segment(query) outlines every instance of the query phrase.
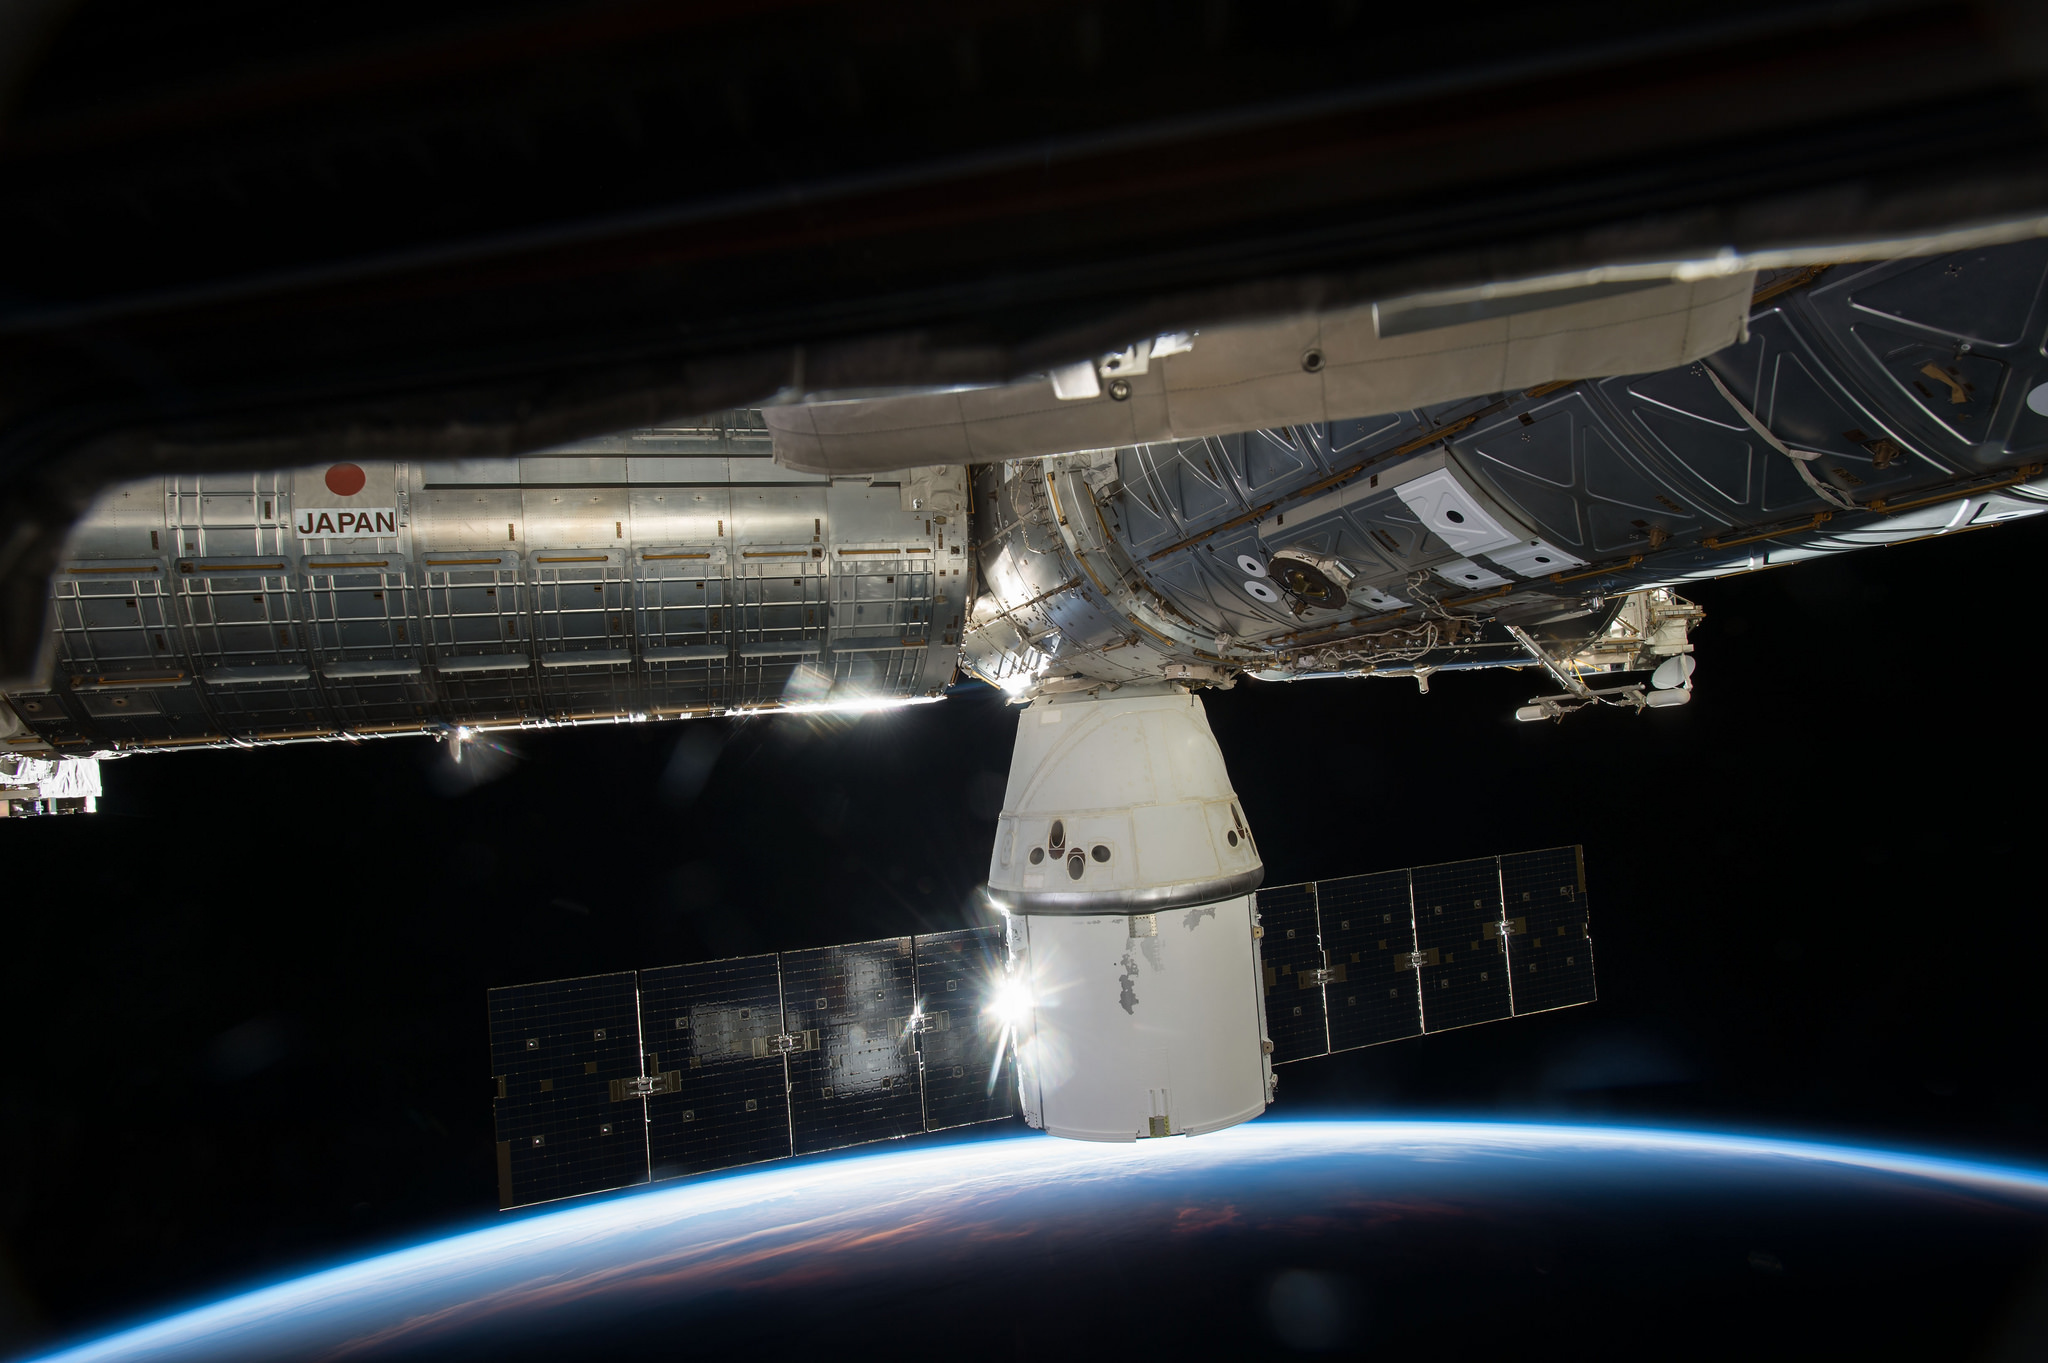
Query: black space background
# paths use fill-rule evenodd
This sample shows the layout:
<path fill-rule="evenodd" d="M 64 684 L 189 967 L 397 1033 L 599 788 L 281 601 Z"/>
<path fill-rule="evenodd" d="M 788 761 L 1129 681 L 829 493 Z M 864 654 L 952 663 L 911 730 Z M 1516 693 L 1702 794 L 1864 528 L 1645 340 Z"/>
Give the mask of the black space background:
<path fill-rule="evenodd" d="M 845 723 L 788 718 L 523 735 L 478 763 L 499 773 L 474 786 L 427 740 L 134 758 L 108 767 L 99 817 L 0 822 L 0 1350 L 496 1213 L 484 990 L 502 984 L 961 925 L 985 874 L 1014 719 L 985 691 L 915 712 Z M 1435 1112 L 1683 1122 L 1978 1151 L 2048 1164 L 2048 1067 L 2042 1066 L 2041 746 L 2040 526 L 2020 525 L 1703 585 L 1696 703 L 1672 713 L 1586 713 L 1557 726 L 1515 724 L 1512 708 L 1540 689 L 1534 674 L 1439 675 L 1429 697 L 1397 679 L 1259 686 L 1209 696 L 1209 713 L 1275 883 L 1573 842 L 1586 844 L 1602 998 L 1597 1005 L 1287 1067 L 1277 1114 Z"/>

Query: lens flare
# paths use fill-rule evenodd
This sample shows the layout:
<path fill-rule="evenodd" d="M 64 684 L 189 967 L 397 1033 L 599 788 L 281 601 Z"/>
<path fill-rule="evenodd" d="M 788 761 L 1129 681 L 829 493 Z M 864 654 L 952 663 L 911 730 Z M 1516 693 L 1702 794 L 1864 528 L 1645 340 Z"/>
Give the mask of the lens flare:
<path fill-rule="evenodd" d="M 1015 1029 L 1025 1024 L 1030 1018 L 1032 1003 L 1029 989 L 1023 980 L 1016 978 L 1007 978 L 996 989 L 986 1012 L 995 1023 L 1007 1029 Z"/>

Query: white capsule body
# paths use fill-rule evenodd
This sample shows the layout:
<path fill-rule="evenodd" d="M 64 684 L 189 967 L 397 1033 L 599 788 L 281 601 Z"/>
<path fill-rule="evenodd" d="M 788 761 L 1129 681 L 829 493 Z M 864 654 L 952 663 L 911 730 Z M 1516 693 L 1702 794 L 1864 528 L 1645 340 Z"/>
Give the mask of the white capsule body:
<path fill-rule="evenodd" d="M 1025 913 L 1143 912 L 1231 898 L 1256 889 L 1264 870 L 1200 700 L 1178 688 L 1163 687 L 1143 694 L 1121 692 L 1097 699 L 1081 694 L 1042 698 L 1022 710 L 989 875 L 989 891 L 1011 911 Z"/>
<path fill-rule="evenodd" d="M 1016 1037 L 1020 1095 L 1027 1122 L 1054 1135 L 1082 1140 L 1117 1141 L 1214 1131 L 1261 1115 L 1272 1093 L 1251 897 L 1240 896 L 1218 903 L 1180 908 L 1138 917 L 1021 915 L 1010 918 L 1011 965 L 1028 982 L 1030 1006 Z"/>
<path fill-rule="evenodd" d="M 1264 871 L 1200 701 L 1175 688 L 1148 692 L 1043 698 L 1022 712 L 990 876 L 990 893 L 1007 914 L 1011 970 L 1024 998 L 1014 1017 L 1020 1094 L 1027 1122 L 1064 1138 L 1110 1141 L 1207 1132 L 1257 1117 L 1272 1095 L 1252 891 Z"/>

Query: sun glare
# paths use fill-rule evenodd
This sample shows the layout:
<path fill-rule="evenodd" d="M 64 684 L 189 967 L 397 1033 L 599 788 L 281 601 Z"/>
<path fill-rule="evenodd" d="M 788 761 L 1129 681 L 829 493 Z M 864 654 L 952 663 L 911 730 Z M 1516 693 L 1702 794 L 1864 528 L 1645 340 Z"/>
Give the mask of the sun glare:
<path fill-rule="evenodd" d="M 1029 990 L 1023 979 L 1007 978 L 995 990 L 986 1012 L 992 1020 L 1003 1027 L 1013 1029 L 1020 1027 L 1029 1020 L 1032 1004 Z"/>

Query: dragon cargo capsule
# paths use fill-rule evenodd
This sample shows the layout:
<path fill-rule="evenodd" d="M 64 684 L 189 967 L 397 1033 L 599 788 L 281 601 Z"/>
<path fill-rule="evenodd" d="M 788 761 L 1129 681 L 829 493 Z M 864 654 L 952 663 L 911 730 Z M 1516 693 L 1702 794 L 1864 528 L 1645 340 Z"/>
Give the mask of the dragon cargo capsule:
<path fill-rule="evenodd" d="M 1026 1121 L 1062 1137 L 1106 1141 L 1209 1132 L 1259 1116 L 1273 1093 L 1252 893 L 1264 869 L 1199 698 L 1180 687 L 1156 686 L 1043 697 L 1022 711 L 989 873 L 990 894 L 1007 913 L 1012 977 L 1024 993 L 1015 1013 L 1019 1090 Z"/>

